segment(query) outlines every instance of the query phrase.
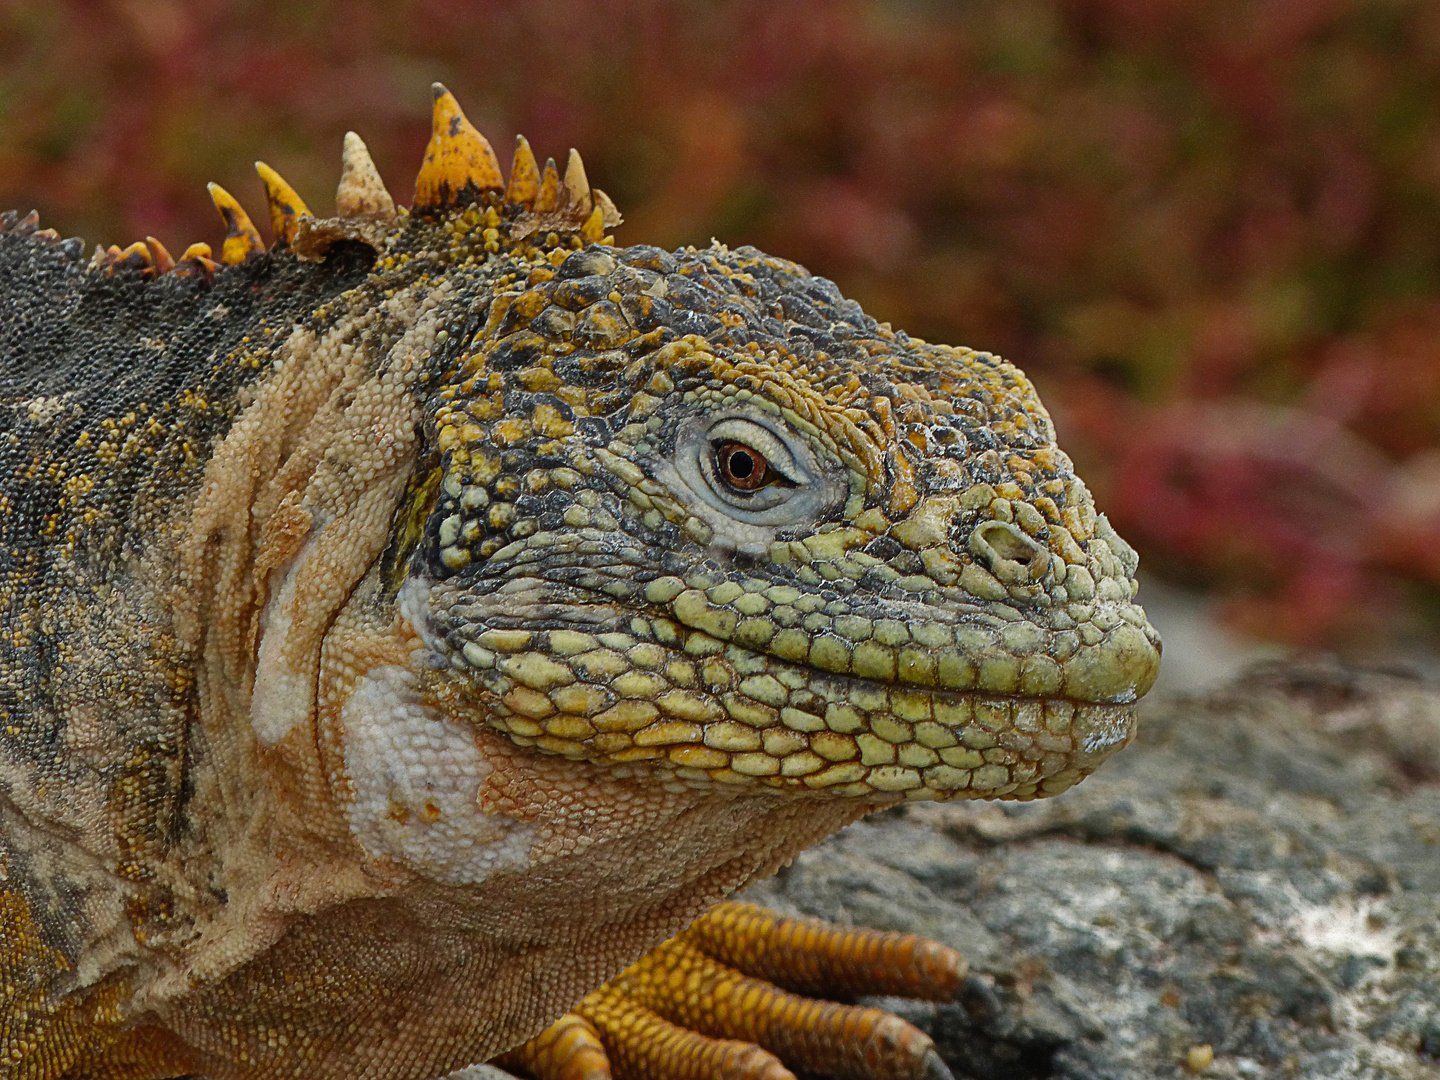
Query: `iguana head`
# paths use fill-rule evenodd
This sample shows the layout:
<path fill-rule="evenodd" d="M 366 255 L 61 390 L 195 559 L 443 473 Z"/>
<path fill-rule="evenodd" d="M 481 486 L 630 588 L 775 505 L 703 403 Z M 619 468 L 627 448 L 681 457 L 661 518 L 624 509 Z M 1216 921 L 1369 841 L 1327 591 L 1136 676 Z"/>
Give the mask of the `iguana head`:
<path fill-rule="evenodd" d="M 591 193 L 575 158 L 564 182 L 538 169 L 522 140 L 507 192 L 491 152 L 442 90 L 414 211 L 476 266 L 471 322 L 448 331 L 444 363 L 432 373 L 424 428 L 430 456 L 399 524 L 403 607 L 422 630 L 446 681 L 483 705 L 488 723 L 522 746 L 692 785 L 748 785 L 867 798 L 1028 798 L 1064 790 L 1125 742 L 1159 664 L 1159 639 L 1134 601 L 1136 554 L 1109 526 L 1055 441 L 1053 425 L 1024 374 L 992 354 L 924 342 L 877 322 L 827 280 L 753 249 L 613 247 L 603 227 L 617 218 L 608 199 Z"/>

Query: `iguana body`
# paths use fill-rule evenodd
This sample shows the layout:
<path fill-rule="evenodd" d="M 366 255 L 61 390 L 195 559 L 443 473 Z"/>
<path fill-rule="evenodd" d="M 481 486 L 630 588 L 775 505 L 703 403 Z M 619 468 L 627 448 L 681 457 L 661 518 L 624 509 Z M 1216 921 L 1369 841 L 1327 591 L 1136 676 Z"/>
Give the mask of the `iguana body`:
<path fill-rule="evenodd" d="M 216 196 L 232 227 L 219 270 L 196 251 L 174 273 L 157 246 L 114 252 L 92 265 L 12 217 L 0 239 L 0 471 L 4 628 L 0 670 L 0 1077 L 432 1077 L 514 1046 L 716 900 L 856 817 L 902 798 L 1031 798 L 1065 789 L 1123 743 L 1158 662 L 1158 642 L 1134 603 L 1133 554 L 1096 515 L 1027 380 L 995 356 L 927 344 L 877 324 L 826 281 L 754 250 L 615 248 L 597 242 L 616 217 L 574 161 L 563 182 L 520 149 L 506 190 L 487 147 L 442 94 L 413 212 L 395 212 L 357 140 L 348 143 L 337 218 L 319 221 L 266 169 L 278 242 L 268 254 L 229 196 Z"/>

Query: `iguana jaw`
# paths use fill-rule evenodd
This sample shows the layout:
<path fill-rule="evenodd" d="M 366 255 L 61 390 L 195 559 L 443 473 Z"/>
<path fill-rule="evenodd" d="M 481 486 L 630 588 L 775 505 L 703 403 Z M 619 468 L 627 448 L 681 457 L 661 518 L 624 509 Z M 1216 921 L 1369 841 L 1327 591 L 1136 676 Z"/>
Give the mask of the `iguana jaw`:
<path fill-rule="evenodd" d="M 702 788 L 748 786 L 858 798 L 1032 798 L 1062 792 L 1126 743 L 1133 729 L 1138 686 L 1131 685 L 1121 702 L 1072 700 L 977 688 L 953 690 L 819 670 L 715 638 L 661 617 L 621 631 L 486 629 L 472 625 L 473 641 L 452 633 L 460 648 L 438 645 L 450 673 L 435 677 L 457 684 L 483 721 L 524 747 Z M 1097 644 L 1094 667 L 1151 677 L 1155 653 L 1147 641 L 1137 649 L 1129 634 L 1119 632 Z"/>

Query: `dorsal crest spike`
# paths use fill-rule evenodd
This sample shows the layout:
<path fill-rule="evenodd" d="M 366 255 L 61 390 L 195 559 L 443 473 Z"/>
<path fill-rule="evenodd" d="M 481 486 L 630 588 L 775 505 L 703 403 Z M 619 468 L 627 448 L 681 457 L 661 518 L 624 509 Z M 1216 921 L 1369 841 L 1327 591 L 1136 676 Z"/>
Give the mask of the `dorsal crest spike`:
<path fill-rule="evenodd" d="M 138 265 L 153 266 L 153 257 L 145 241 L 136 241 L 123 249 L 121 253 L 121 260 L 135 260 Z"/>
<path fill-rule="evenodd" d="M 536 213 L 556 210 L 558 202 L 559 177 L 554 158 L 547 159 L 540 184 L 539 190 L 535 198 L 533 208 Z"/>
<path fill-rule="evenodd" d="M 540 172 L 534 155 L 528 142 L 523 135 L 517 135 L 510 176 L 505 196 L 505 202 L 532 208 L 540 188 Z"/>
<path fill-rule="evenodd" d="M 604 240 L 605 232 L 604 214 L 600 206 L 595 206 L 587 217 L 580 229 L 581 239 L 588 243 L 599 243 Z"/>
<path fill-rule="evenodd" d="M 455 204 L 463 199 L 466 189 L 472 186 L 477 192 L 502 191 L 505 187 L 498 160 L 488 141 L 469 123 L 453 95 L 437 82 L 433 86 L 434 98 L 432 133 L 416 183 L 414 204 L 416 208 L 436 208 Z"/>
<path fill-rule="evenodd" d="M 218 266 L 213 260 L 211 246 L 201 241 L 188 246 L 177 261 L 174 271 L 177 277 L 189 277 L 202 276 L 207 279 L 213 276 Z"/>
<path fill-rule="evenodd" d="M 155 263 L 150 251 L 144 241 L 137 241 L 122 249 L 112 244 L 103 255 L 101 266 L 105 274 L 110 275 L 121 269 L 139 270 L 146 278 L 155 277 Z"/>
<path fill-rule="evenodd" d="M 604 227 L 614 227 L 622 222 L 623 218 L 615 204 L 603 190 L 596 188 L 593 193 L 595 208 L 601 212 Z"/>
<path fill-rule="evenodd" d="M 567 209 L 579 216 L 587 216 L 592 208 L 591 189 L 580 154 L 573 147 L 569 153 L 564 180 L 565 202 Z"/>
<path fill-rule="evenodd" d="M 256 161 L 255 167 L 265 187 L 272 228 L 272 244 L 276 246 L 282 243 L 288 246 L 293 243 L 300 216 L 309 213 L 307 206 L 290 185 L 272 168 L 263 162 Z"/>
<path fill-rule="evenodd" d="M 336 194 L 337 215 L 343 218 L 369 218 L 385 223 L 393 222 L 398 217 L 394 201 L 384 185 L 364 142 L 355 132 L 349 131 L 344 138 L 342 157 L 342 173 Z"/>
<path fill-rule="evenodd" d="M 227 226 L 227 235 L 221 250 L 221 263 L 225 265 L 235 265 L 264 254 L 265 246 L 250 218 L 231 194 L 219 185 L 213 182 L 207 185 L 211 197 Z"/>
<path fill-rule="evenodd" d="M 168 250 L 159 240 L 152 236 L 146 236 L 146 241 L 153 255 L 157 275 L 164 275 L 174 269 L 175 262 Z"/>

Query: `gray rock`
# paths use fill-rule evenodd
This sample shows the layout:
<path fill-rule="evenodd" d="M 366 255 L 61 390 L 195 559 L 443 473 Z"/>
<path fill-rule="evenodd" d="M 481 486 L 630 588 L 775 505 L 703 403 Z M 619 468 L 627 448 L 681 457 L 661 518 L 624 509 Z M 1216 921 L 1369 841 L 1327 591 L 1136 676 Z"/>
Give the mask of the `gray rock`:
<path fill-rule="evenodd" d="M 1207 1044 L 1214 1052 L 1209 1077 L 1440 1078 L 1440 688 L 1403 676 L 1310 662 L 1261 666 L 1222 690 L 1201 697 L 1161 699 L 1147 706 L 1136 741 L 1097 774 L 1058 799 L 1026 804 L 915 805 L 875 815 L 798 858 L 791 867 L 747 895 L 779 909 L 932 936 L 962 949 L 974 972 L 961 1002 L 945 1005 L 884 1001 L 930 1032 L 958 1077 L 1098 1080 L 1188 1076 L 1186 1054 Z"/>

